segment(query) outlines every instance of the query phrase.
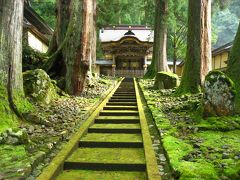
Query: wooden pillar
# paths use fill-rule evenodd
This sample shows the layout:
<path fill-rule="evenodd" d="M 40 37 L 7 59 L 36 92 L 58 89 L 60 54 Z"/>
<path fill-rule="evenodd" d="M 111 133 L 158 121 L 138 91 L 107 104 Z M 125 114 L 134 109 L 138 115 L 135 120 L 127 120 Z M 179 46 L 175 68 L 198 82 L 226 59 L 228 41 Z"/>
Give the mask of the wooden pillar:
<path fill-rule="evenodd" d="M 116 68 L 116 64 L 115 55 L 113 55 L 113 59 L 112 62 L 113 60 L 112 69 L 112 76 L 115 77 Z"/>
<path fill-rule="evenodd" d="M 146 73 L 147 69 L 147 55 L 144 56 L 144 61 L 143 65 L 144 75 Z"/>

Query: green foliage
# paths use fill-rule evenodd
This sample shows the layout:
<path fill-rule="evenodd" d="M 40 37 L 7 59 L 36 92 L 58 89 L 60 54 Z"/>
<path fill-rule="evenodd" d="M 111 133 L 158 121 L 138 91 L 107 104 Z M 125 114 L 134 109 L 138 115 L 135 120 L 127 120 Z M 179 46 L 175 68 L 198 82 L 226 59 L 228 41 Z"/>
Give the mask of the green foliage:
<path fill-rule="evenodd" d="M 212 19 L 212 26 L 214 27 L 214 31 L 216 31 L 217 39 L 216 44 L 215 42 L 214 47 L 218 47 L 230 42 L 233 41 L 235 33 L 236 33 L 238 25 L 239 19 L 236 15 L 231 12 L 230 9 L 225 9 L 225 10 L 214 13 Z"/>
<path fill-rule="evenodd" d="M 56 22 L 56 12 L 55 14 L 56 8 L 56 0 L 30 0 L 30 3 L 33 9 L 46 21 L 48 25 L 49 25 L 53 28 L 55 28 Z"/>
<path fill-rule="evenodd" d="M 154 2 L 154 0 L 114 0 L 116 1 L 108 0 L 98 0 L 98 18 L 97 23 L 99 28 L 105 25 L 112 24 L 135 24 L 140 25 L 144 24 L 149 25 L 153 25 Z"/>
<path fill-rule="evenodd" d="M 0 100 L 1 98 L 0 105 L 0 115 L 1 119 L 0 128 L 0 132 L 2 132 L 4 131 L 10 127 L 17 127 L 18 124 L 17 119 L 17 118 L 11 110 L 9 106 L 8 100 L 7 98 L 8 96 L 5 88 L 1 85 L 0 86 Z"/>
<path fill-rule="evenodd" d="M 188 8 L 188 4 L 186 0 L 182 0 L 178 1 L 171 0 L 170 2 L 169 0 L 169 5 L 168 24 L 168 56 L 171 59 L 179 60 L 179 59 L 183 60 L 184 59 L 186 54 L 187 28 L 187 18 L 188 20 L 187 14 Z"/>
<path fill-rule="evenodd" d="M 39 52 L 33 49 L 25 42 L 23 44 L 22 60 L 23 66 L 23 71 L 29 70 L 33 70 L 38 68 L 42 66 L 47 59 L 48 58 L 46 54 Z"/>
<path fill-rule="evenodd" d="M 237 33 L 234 41 L 233 46 L 231 50 L 228 64 L 227 71 L 227 75 L 232 79 L 236 86 L 236 91 L 237 91 L 236 95 L 235 104 L 235 111 L 238 113 L 240 113 L 240 78 L 239 74 L 240 62 L 240 50 L 239 52 L 240 46 L 240 22 L 239 25 Z"/>
<path fill-rule="evenodd" d="M 238 0 L 215 0 L 213 4 L 212 27 L 215 40 L 216 39 L 213 43 L 213 47 L 216 48 L 232 41 L 233 41 L 235 33 L 236 33 L 240 16 L 239 9 L 240 5 L 240 1 Z"/>

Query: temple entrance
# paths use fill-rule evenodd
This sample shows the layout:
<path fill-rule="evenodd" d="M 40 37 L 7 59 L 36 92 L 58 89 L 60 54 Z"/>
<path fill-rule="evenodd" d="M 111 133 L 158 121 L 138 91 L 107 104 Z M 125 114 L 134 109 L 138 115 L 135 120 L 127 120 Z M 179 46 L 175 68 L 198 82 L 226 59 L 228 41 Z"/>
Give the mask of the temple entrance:
<path fill-rule="evenodd" d="M 142 77 L 144 74 L 144 67 L 143 69 L 144 62 L 144 58 L 138 57 L 124 57 L 122 58 L 116 58 L 116 76 L 129 77 Z"/>
<path fill-rule="evenodd" d="M 143 63 L 142 61 L 144 60 L 119 60 L 121 61 L 116 61 L 116 70 L 138 70 L 136 69 L 140 70 L 143 69 Z"/>

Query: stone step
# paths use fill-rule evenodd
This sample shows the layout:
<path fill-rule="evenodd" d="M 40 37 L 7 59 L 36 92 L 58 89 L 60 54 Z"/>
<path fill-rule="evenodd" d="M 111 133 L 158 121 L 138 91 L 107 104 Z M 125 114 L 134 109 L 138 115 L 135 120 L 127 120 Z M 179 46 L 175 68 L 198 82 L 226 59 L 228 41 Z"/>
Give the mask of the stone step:
<path fill-rule="evenodd" d="M 80 141 L 84 141 L 101 142 L 142 142 L 142 138 L 141 134 L 119 134 L 101 133 L 89 133 L 82 137 Z"/>
<path fill-rule="evenodd" d="M 122 90 L 118 90 L 114 92 L 117 93 L 130 93 L 135 94 L 135 90 L 133 89 L 134 90 L 129 90 L 126 89 Z"/>
<path fill-rule="evenodd" d="M 137 106 L 137 103 L 135 102 L 109 102 L 105 105 L 110 106 Z"/>
<path fill-rule="evenodd" d="M 125 93 L 116 93 L 112 96 L 127 96 L 136 97 L 136 95 L 135 94 Z"/>
<path fill-rule="evenodd" d="M 136 102 L 136 99 L 110 99 L 109 102 Z"/>
<path fill-rule="evenodd" d="M 132 129 L 141 129 L 140 124 L 129 124 L 125 123 L 127 124 L 121 123 L 123 124 L 94 124 L 89 128 L 100 129 L 127 129 L 125 130 Z"/>
<path fill-rule="evenodd" d="M 133 124 L 138 123 L 140 122 L 139 117 L 140 116 L 100 116 L 95 119 L 95 123 L 99 123 L 100 124 L 105 123 L 103 124 L 107 123 L 111 123 L 116 124 L 122 123 Z"/>
<path fill-rule="evenodd" d="M 107 110 L 136 110 L 139 108 L 136 106 L 106 106 L 102 109 Z"/>
<path fill-rule="evenodd" d="M 120 180 L 146 180 L 147 178 L 146 174 L 145 172 L 137 171 L 104 171 L 84 170 L 65 170 L 55 179 L 58 180 L 64 180 L 73 179 L 78 180 L 76 179 L 83 180 L 98 180 L 105 179 L 109 180 L 116 179 L 116 178 Z M 69 178 L 70 177 L 72 178 Z"/>
<path fill-rule="evenodd" d="M 136 99 L 136 97 L 134 96 L 112 96 L 111 99 Z"/>
<path fill-rule="evenodd" d="M 64 169 L 66 170 L 73 169 L 77 169 L 100 170 L 110 170 L 115 171 L 113 170 L 134 171 L 145 171 L 146 169 L 146 164 L 145 159 L 144 152 L 143 148 L 79 148 L 73 152 L 64 163 Z"/>
<path fill-rule="evenodd" d="M 102 147 L 109 148 L 139 148 L 143 147 L 142 137 L 141 134 L 119 134 L 101 133 L 88 133 L 87 135 L 80 140 L 79 145 L 81 147 L 99 147 L 104 148 Z"/>
<path fill-rule="evenodd" d="M 118 133 L 133 134 L 137 134 L 141 133 L 141 129 L 111 129 L 105 128 L 99 129 L 93 128 L 89 128 L 88 133 Z"/>
<path fill-rule="evenodd" d="M 137 116 L 139 114 L 138 111 L 134 110 L 136 111 L 132 110 L 105 110 L 101 111 L 99 115 L 102 116 Z"/>

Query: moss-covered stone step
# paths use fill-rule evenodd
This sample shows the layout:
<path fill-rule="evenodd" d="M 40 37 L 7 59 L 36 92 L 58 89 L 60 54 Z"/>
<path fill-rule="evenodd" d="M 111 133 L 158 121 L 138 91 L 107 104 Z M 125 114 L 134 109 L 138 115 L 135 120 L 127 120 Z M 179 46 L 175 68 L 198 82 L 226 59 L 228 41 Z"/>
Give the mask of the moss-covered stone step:
<path fill-rule="evenodd" d="M 116 148 L 125 148 L 123 147 L 132 148 L 142 148 L 143 146 L 142 138 L 141 134 L 119 134 L 101 133 L 88 133 L 87 135 L 80 140 L 79 145 L 81 147 L 97 147 Z"/>
<path fill-rule="evenodd" d="M 136 97 L 135 93 L 130 93 L 126 92 L 128 93 L 114 93 L 113 97 L 114 96 L 132 96 Z"/>
<path fill-rule="evenodd" d="M 110 106 L 137 106 L 137 103 L 135 102 L 109 102 L 105 105 Z"/>
<path fill-rule="evenodd" d="M 134 96 L 112 96 L 111 99 L 136 99 L 136 97 Z"/>
<path fill-rule="evenodd" d="M 114 96 L 132 96 L 136 97 L 135 93 L 131 93 L 125 92 L 127 93 L 114 93 L 113 97 Z"/>
<path fill-rule="evenodd" d="M 139 114 L 138 111 L 134 110 L 104 110 L 100 112 L 100 116 L 137 116 Z"/>
<path fill-rule="evenodd" d="M 136 99 L 110 99 L 109 102 L 136 102 Z"/>
<path fill-rule="evenodd" d="M 131 124 L 123 123 L 121 124 L 94 124 L 89 128 L 100 129 L 105 129 L 103 128 L 108 129 L 141 129 L 139 122 L 138 124 Z M 130 117 L 132 117 L 131 115 Z"/>
<path fill-rule="evenodd" d="M 83 137 L 80 141 L 81 142 L 87 141 L 98 142 L 142 142 L 142 138 L 141 134 L 119 134 L 101 133 L 89 133 Z"/>
<path fill-rule="evenodd" d="M 102 171 L 84 170 L 65 170 L 55 179 L 58 180 L 65 180 L 69 179 L 74 180 L 145 180 L 147 179 L 146 174 L 145 172 L 139 172 L 135 171 L 131 172 L 125 171 Z"/>
<path fill-rule="evenodd" d="M 139 116 L 100 116 L 95 119 L 95 123 L 112 123 L 116 124 L 123 123 L 129 123 L 127 124 L 131 123 L 129 124 L 135 123 L 139 123 L 140 121 Z"/>
<path fill-rule="evenodd" d="M 119 133 L 136 134 L 141 133 L 141 131 L 140 124 L 95 124 L 89 128 L 88 131 L 90 133 Z"/>
<path fill-rule="evenodd" d="M 102 109 L 107 110 L 137 110 L 137 106 L 129 106 L 123 105 L 121 106 L 106 106 Z"/>
<path fill-rule="evenodd" d="M 65 161 L 64 165 L 64 169 L 79 169 L 102 170 L 113 170 L 140 171 L 145 171 L 146 169 L 145 159 L 144 152 L 143 148 L 79 148 Z"/>
<path fill-rule="evenodd" d="M 133 89 L 129 90 L 125 89 L 126 90 L 118 90 L 114 92 L 116 93 L 135 93 L 135 90 Z"/>

